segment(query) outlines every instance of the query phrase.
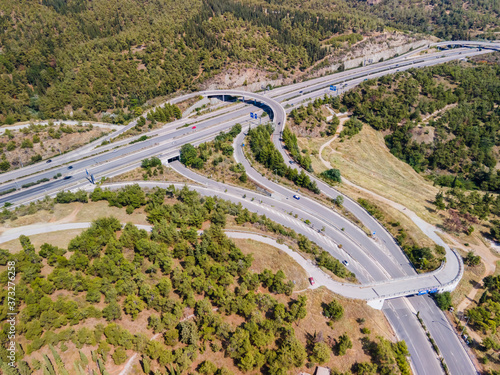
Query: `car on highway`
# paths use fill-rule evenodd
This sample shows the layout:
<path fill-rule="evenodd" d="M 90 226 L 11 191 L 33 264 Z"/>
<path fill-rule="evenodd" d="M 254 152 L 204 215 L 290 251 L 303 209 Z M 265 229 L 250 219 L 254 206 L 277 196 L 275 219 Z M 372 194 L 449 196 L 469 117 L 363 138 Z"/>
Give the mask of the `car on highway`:
<path fill-rule="evenodd" d="M 294 164 L 294 162 L 295 161 L 291 160 L 290 159 L 289 164 Z"/>
<path fill-rule="evenodd" d="M 313 277 L 309 277 L 308 279 L 311 285 L 315 285 L 315 281 L 314 281 Z"/>
<path fill-rule="evenodd" d="M 73 169 L 73 166 L 68 166 L 68 169 Z"/>
<path fill-rule="evenodd" d="M 193 126 L 192 129 L 196 129 L 196 126 Z"/>
<path fill-rule="evenodd" d="M 304 92 L 302 90 L 298 92 L 301 94 Z"/>
<path fill-rule="evenodd" d="M 349 262 L 347 260 L 343 260 L 342 263 L 343 265 L 347 267 L 348 265 L 349 267 Z"/>
<path fill-rule="evenodd" d="M 462 337 L 467 345 L 471 345 L 471 342 L 468 336 L 469 335 L 463 334 Z"/>
<path fill-rule="evenodd" d="M 297 195 L 293 195 L 293 198 L 297 199 L 295 200 L 300 200 L 300 197 Z"/>
<path fill-rule="evenodd" d="M 51 163 L 53 161 L 50 159 L 45 162 L 47 163 Z"/>
<path fill-rule="evenodd" d="M 72 176 L 66 176 L 62 179 L 67 180 L 72 178 Z"/>

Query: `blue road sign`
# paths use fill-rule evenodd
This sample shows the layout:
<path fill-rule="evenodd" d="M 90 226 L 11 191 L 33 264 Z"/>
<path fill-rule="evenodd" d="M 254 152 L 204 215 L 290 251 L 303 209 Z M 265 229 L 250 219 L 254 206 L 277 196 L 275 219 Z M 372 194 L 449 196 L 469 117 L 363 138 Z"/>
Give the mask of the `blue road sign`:
<path fill-rule="evenodd" d="M 424 295 L 428 293 L 428 290 L 422 290 L 418 292 L 418 295 Z"/>
<path fill-rule="evenodd" d="M 336 91 L 337 89 L 337 87 L 333 85 L 331 85 L 330 88 L 331 91 Z"/>
<path fill-rule="evenodd" d="M 254 118 L 254 114 L 252 111 L 250 114 L 251 119 L 252 118 Z"/>
<path fill-rule="evenodd" d="M 374 230 L 373 235 L 376 235 L 376 232 Z"/>

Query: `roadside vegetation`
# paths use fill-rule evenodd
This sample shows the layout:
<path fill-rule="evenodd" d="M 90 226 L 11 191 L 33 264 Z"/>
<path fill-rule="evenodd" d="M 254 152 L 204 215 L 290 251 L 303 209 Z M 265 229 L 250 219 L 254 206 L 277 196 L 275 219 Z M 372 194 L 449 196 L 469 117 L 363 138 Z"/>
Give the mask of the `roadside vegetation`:
<path fill-rule="evenodd" d="M 265 166 L 268 170 L 281 177 L 285 177 L 297 186 L 306 188 L 316 194 L 321 193 L 315 182 L 310 180 L 309 176 L 301 169 L 300 174 L 297 170 L 286 165 L 282 156 L 271 141 L 271 135 L 273 131 L 272 125 L 260 125 L 248 131 L 248 135 L 250 148 L 256 161 Z M 288 140 L 290 146 L 294 148 L 295 140 L 290 133 L 290 137 Z M 307 159 L 302 161 L 307 164 Z"/>
<path fill-rule="evenodd" d="M 234 152 L 233 143 L 234 138 L 241 132 L 242 128 L 240 124 L 236 124 L 232 129 L 225 133 L 223 132 L 216 136 L 214 140 L 200 144 L 196 147 L 190 144 L 182 145 L 180 152 L 180 161 L 186 166 L 205 176 L 224 183 L 230 183 L 252 189 L 256 186 L 249 180 L 244 167 L 241 163 L 236 163 L 233 156 Z"/>
<path fill-rule="evenodd" d="M 247 213 L 236 205 L 210 197 L 203 198 L 189 189 L 155 189 L 146 193 L 134 186 L 114 192 L 98 188 L 91 194 L 63 192 L 57 198 L 60 202 L 106 200 L 112 206 L 132 208 L 126 212 L 144 209 L 153 228 L 151 234 L 128 223 L 125 227 L 114 217 L 101 217 L 62 248 L 45 243 L 37 249 L 25 235 L 19 238 L 23 250 L 17 253 L 0 250 L 0 282 L 7 283 L 7 262 L 16 261 L 17 311 L 19 310 L 17 359 L 24 374 L 65 373 L 83 374 L 88 367 L 103 375 L 121 368 L 133 352 L 139 353 L 139 363 L 134 366 L 135 373 L 148 373 L 158 370 L 223 374 L 262 371 L 272 373 L 324 364 L 362 375 L 367 367 L 375 373 L 407 374 L 405 342 L 392 344 L 385 338 L 369 334 L 378 328 L 368 316 L 353 315 L 345 306 L 361 305 L 315 292 L 290 296 L 294 286 L 282 271 L 272 272 L 265 269 L 258 273 L 250 271 L 253 260 L 252 254 L 244 255 L 222 232 L 228 221 L 255 221 L 280 233 L 294 236 L 293 232 L 260 216 Z M 309 308 L 316 305 L 318 296 L 326 308 L 325 317 L 311 319 Z M 363 345 L 358 344 L 359 330 L 338 326 L 346 323 L 353 324 L 356 318 L 363 327 Z M 6 371 L 6 350 L 0 349 L 1 370 Z M 300 238 L 298 242 L 309 248 L 316 246 Z M 196 231 L 205 228 L 201 237 Z M 8 340 L 4 330 L 2 341 Z M 340 359 L 348 352 L 348 360 Z M 6 288 L 1 297 L 6 299 Z"/>
<path fill-rule="evenodd" d="M 327 105 L 338 111 L 345 108 L 341 107 L 341 103 L 339 97 L 330 97 L 326 95 L 322 98 L 318 98 L 306 105 L 295 108 L 291 111 L 288 118 L 289 122 L 286 129 L 290 126 L 293 133 L 294 133 L 298 136 L 320 136 L 322 137 L 334 135 L 339 124 L 339 119 L 328 110 Z M 331 117 L 331 119 L 327 121 L 327 117 Z"/>

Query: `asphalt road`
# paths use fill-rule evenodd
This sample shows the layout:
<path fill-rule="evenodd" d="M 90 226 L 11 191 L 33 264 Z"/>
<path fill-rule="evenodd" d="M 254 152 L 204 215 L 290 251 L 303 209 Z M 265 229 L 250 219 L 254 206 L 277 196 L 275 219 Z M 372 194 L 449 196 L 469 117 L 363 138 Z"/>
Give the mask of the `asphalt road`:
<path fill-rule="evenodd" d="M 455 333 L 449 322 L 442 311 L 438 309 L 436 305 L 430 296 L 413 296 L 408 298 L 409 303 L 411 304 L 414 311 L 418 311 L 420 316 L 440 350 L 441 354 L 445 359 L 446 364 L 451 374 L 456 375 L 471 375 L 477 373 L 465 349 L 463 344 Z"/>
<path fill-rule="evenodd" d="M 411 355 L 411 362 L 414 373 L 421 375 L 434 375 L 443 373 L 441 366 L 436 354 L 430 345 L 427 337 L 409 303 L 406 298 L 398 298 L 385 301 L 383 311 L 389 322 L 395 331 L 399 340 L 405 340 Z"/>
<path fill-rule="evenodd" d="M 115 169 L 123 165 L 136 163 L 143 158 L 159 154 L 185 143 L 192 143 L 210 137 L 239 120 L 238 114 L 248 114 L 247 108 L 241 108 L 234 111 L 228 111 L 222 116 L 206 120 L 195 133 L 189 128 L 175 129 L 166 134 L 159 134 L 151 140 L 130 145 L 73 163 L 73 170 L 68 170 L 66 166 L 61 166 L 53 170 L 25 178 L 16 183 L 23 184 L 46 177 L 49 178 L 58 172 L 72 177 L 66 180 L 56 180 L 1 198 L 0 203 L 8 201 L 14 203 L 34 199 L 46 191 L 82 185 L 85 168 L 92 167 L 92 173 L 105 175 L 107 171 Z M 414 67 L 428 66 L 461 58 L 458 53 L 448 52 L 443 56 L 419 56 L 412 61 L 399 59 L 386 63 L 376 64 L 329 77 L 323 77 L 286 88 L 280 88 L 274 93 L 270 92 L 265 95 L 246 92 L 235 92 L 231 94 L 248 96 L 265 103 L 271 108 L 276 126 L 274 141 L 278 143 L 279 132 L 285 123 L 286 113 L 282 105 L 270 97 L 276 94 L 276 99 L 293 104 L 324 95 L 330 83 L 345 82 L 351 86 L 366 79 Z M 346 201 L 345 205 L 370 229 L 377 228 L 377 235 L 383 238 L 384 247 L 375 246 L 367 236 L 359 237 L 359 229 L 349 227 L 349 231 L 343 240 L 353 243 L 359 241 L 358 246 L 349 247 L 349 251 L 359 251 L 354 263 L 360 268 L 359 279 L 366 277 L 366 281 L 391 279 L 400 275 L 409 275 L 414 272 L 389 235 L 363 210 L 353 202 Z M 469 370 L 472 365 L 466 356 L 460 355 L 460 343 L 447 323 L 441 320 L 442 314 L 432 302 L 418 307 L 426 308 L 427 320 L 438 322 L 431 331 L 446 349 L 441 349 L 447 363 L 457 361 L 456 371 Z M 317 222 L 332 222 L 330 210 L 319 205 L 319 209 L 315 216 Z M 263 186 L 269 186 L 285 199 L 290 192 L 281 187 L 272 185 L 267 181 L 263 181 Z M 405 318 L 409 316 L 401 306 L 393 311 L 392 320 Z M 316 202 L 304 200 L 305 205 L 300 207 L 306 214 Z M 328 235 L 334 238 L 340 234 L 336 224 L 328 223 L 333 229 Z M 315 235 L 308 233 L 308 237 L 324 246 L 316 231 L 310 228 Z M 324 185 L 324 192 L 331 197 L 337 194 L 334 189 Z M 276 201 L 266 209 L 266 215 L 276 213 Z M 488 51 L 463 52 L 464 57 L 484 53 Z M 0 191 L 15 186 L 16 182 L 1 185 Z M 419 357 L 419 347 L 413 347 L 412 353 L 415 357 Z M 221 91 L 211 91 L 204 95 L 218 95 Z M 96 153 L 88 146 L 84 152 Z M 297 92 L 299 88 L 308 87 L 301 92 Z M 27 171 L 20 170 L 20 176 Z M 222 126 L 220 121 L 227 121 Z M 379 262 L 381 256 L 386 258 Z M 500 48 L 496 43 L 494 48 Z M 136 124 L 131 122 L 130 127 Z M 279 221 L 279 217 L 273 220 Z"/>
<path fill-rule="evenodd" d="M 323 96 L 327 93 L 330 95 L 335 92 L 329 91 L 329 85 L 343 82 L 352 86 L 363 81 L 364 77 L 372 78 L 381 75 L 413 67 L 428 66 L 454 60 L 462 56 L 471 56 L 488 52 L 489 51 L 471 52 L 465 48 L 456 50 L 448 51 L 426 55 L 422 57 L 410 57 L 403 55 L 397 58 L 355 69 L 283 87 L 276 88 L 265 93 L 266 98 L 268 97 L 290 104 L 299 104 L 305 100 Z M 117 146 L 124 146 L 126 154 L 140 149 L 139 144 L 127 145 L 135 137 L 104 146 L 96 147 L 104 141 L 115 137 L 136 125 L 135 120 L 122 129 L 77 150 L 53 158 L 53 162 L 49 164 L 40 163 L 2 174 L 2 181 L 8 181 L 14 179 L 19 179 L 18 186 L 44 178 L 50 178 L 57 173 L 61 173 L 59 169 L 54 169 L 55 165 L 59 166 L 80 158 L 87 157 L 110 150 Z M 198 120 L 182 119 L 166 125 L 163 130 L 157 130 L 144 134 L 154 137 L 156 143 L 158 134 L 170 133 L 177 127 L 203 120 L 208 120 L 208 123 L 202 122 L 199 127 L 206 127 L 216 124 L 215 117 L 222 121 L 228 121 L 232 112 L 234 117 L 244 121 L 239 116 L 248 116 L 249 111 L 235 105 L 234 109 L 223 109 L 215 113 L 203 115 Z M 171 100 L 173 104 L 203 93 L 190 93 Z M 0 192 L 17 186 L 13 183 L 1 183 Z M 37 172 L 51 168 L 50 172 L 43 175 Z M 29 177 L 20 180 L 24 175 Z M 252 93 L 242 92 L 251 96 Z M 221 111 L 224 116 L 219 115 Z"/>

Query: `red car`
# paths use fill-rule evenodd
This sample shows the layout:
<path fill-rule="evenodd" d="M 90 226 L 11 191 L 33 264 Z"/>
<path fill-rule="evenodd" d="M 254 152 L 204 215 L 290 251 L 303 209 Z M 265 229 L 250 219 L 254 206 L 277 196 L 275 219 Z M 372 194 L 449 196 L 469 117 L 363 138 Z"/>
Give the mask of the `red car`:
<path fill-rule="evenodd" d="M 309 277 L 309 281 L 311 285 L 314 285 L 315 283 L 314 279 L 312 278 L 314 277 Z"/>
<path fill-rule="evenodd" d="M 192 129 L 196 129 L 196 126 L 193 126 Z"/>

